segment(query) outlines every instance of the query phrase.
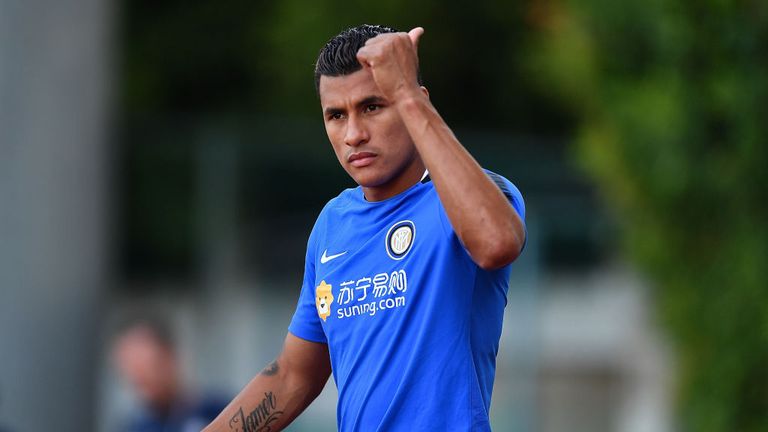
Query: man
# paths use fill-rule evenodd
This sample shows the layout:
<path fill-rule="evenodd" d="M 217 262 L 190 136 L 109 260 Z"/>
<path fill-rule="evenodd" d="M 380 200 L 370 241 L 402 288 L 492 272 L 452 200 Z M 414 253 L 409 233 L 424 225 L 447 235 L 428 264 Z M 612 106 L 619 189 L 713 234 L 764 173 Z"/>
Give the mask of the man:
<path fill-rule="evenodd" d="M 115 338 L 112 353 L 117 370 L 135 392 L 142 404 L 143 411 L 131 419 L 120 429 L 129 432 L 185 432 L 198 431 L 211 421 L 222 409 L 226 404 L 224 400 L 211 397 L 203 397 L 191 394 L 184 388 L 180 364 L 171 332 L 168 326 L 161 320 L 147 317 L 133 320 L 125 325 Z"/>
<path fill-rule="evenodd" d="M 327 204 L 318 218 L 308 241 L 303 288 L 284 346 L 277 360 L 255 377 L 206 431 L 278 431 L 290 423 L 320 392 L 332 370 L 339 393 L 337 417 L 339 431 L 489 431 L 488 411 L 511 263 L 519 254 L 525 241 L 523 198 L 507 179 L 483 170 L 460 144 L 429 101 L 427 90 L 419 84 L 417 46 L 424 29 L 418 27 L 404 34 L 385 27 L 365 25 L 345 31 L 328 42 L 320 53 L 314 74 L 327 133 L 340 164 L 361 187 L 346 190 Z"/>

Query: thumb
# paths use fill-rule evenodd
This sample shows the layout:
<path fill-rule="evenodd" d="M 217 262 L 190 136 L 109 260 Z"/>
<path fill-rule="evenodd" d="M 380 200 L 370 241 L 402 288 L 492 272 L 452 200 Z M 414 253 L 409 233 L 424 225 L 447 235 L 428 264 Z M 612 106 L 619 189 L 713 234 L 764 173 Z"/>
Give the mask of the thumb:
<path fill-rule="evenodd" d="M 418 44 L 421 37 L 424 33 L 424 29 L 421 27 L 416 27 L 408 32 L 408 35 L 416 51 L 418 51 Z"/>

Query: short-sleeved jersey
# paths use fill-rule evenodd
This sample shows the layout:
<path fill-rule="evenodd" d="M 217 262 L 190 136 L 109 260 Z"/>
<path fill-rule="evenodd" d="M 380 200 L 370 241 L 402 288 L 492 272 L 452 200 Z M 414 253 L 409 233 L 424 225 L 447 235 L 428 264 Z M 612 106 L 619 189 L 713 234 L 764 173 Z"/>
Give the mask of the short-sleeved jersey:
<path fill-rule="evenodd" d="M 492 271 L 483 270 L 474 263 L 454 231 L 431 181 L 423 181 L 386 201 L 366 202 L 361 188 L 347 189 L 327 204 L 319 215 L 308 242 L 304 280 L 296 311 L 289 328 L 290 333 L 306 340 L 328 344 L 333 374 L 338 390 L 337 422 L 339 431 L 490 431 L 488 414 L 511 265 Z M 525 209 L 521 194 L 513 184 L 499 175 L 486 171 L 503 192 L 524 221 Z"/>

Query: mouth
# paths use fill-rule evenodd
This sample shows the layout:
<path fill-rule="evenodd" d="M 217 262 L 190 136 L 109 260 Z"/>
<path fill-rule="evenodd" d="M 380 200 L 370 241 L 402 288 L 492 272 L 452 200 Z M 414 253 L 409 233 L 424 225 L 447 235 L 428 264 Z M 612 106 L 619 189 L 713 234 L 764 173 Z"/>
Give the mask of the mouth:
<path fill-rule="evenodd" d="M 348 163 L 354 167 L 359 168 L 367 166 L 371 164 L 377 156 L 377 153 L 367 152 L 356 152 L 349 155 L 347 159 Z"/>

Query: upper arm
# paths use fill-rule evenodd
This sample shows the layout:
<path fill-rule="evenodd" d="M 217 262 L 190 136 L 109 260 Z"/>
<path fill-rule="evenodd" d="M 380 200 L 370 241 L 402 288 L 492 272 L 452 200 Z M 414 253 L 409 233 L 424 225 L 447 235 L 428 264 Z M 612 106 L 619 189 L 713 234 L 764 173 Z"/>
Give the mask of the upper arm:
<path fill-rule="evenodd" d="M 290 380 L 296 379 L 309 388 L 315 390 L 318 394 L 322 389 L 330 376 L 331 370 L 330 358 L 327 344 L 318 342 L 309 341 L 288 333 L 284 343 L 283 350 L 278 359 L 278 364 L 284 369 Z"/>
<path fill-rule="evenodd" d="M 307 251 L 305 259 L 305 266 L 303 282 L 293 317 L 289 325 L 288 329 L 291 334 L 306 341 L 321 343 L 327 342 L 320 318 L 319 318 L 315 302 L 316 280 L 315 275 L 315 271 L 317 235 L 317 225 L 323 223 L 322 213 L 311 233 L 307 245 Z"/>
<path fill-rule="evenodd" d="M 522 251 L 527 240 L 527 231 L 525 223 L 525 205 L 522 195 L 516 186 L 505 178 L 484 168 L 484 173 L 508 203 L 501 214 L 506 215 L 501 219 L 495 219 L 497 223 L 484 225 L 488 230 L 473 229 L 473 233 L 482 232 L 482 237 L 469 237 L 466 232 L 462 233 L 456 230 L 441 200 L 439 207 L 440 220 L 447 234 L 457 236 L 467 253 L 478 266 L 487 270 L 498 268 L 508 264 L 516 259 Z M 472 239 L 476 240 L 470 243 Z"/>
<path fill-rule="evenodd" d="M 276 360 L 254 377 L 238 395 L 217 417 L 204 431 L 208 432 L 231 431 L 239 426 L 244 430 L 282 430 L 292 422 L 320 393 L 328 379 L 331 370 L 330 361 L 326 344 L 304 340 L 289 333 L 286 337 L 282 351 Z"/>
<path fill-rule="evenodd" d="M 524 224 L 525 218 L 525 204 L 521 193 L 517 187 L 514 184 L 504 177 L 489 170 L 485 170 L 487 175 L 499 189 L 512 206 L 520 219 Z"/>
<path fill-rule="evenodd" d="M 527 241 L 527 231 L 525 221 L 525 216 L 526 212 L 525 205 L 521 192 L 514 184 L 504 177 L 489 170 L 485 170 L 487 175 L 499 189 L 511 205 L 515 211 L 513 217 L 515 217 L 517 223 L 514 224 L 515 233 L 521 241 L 519 247 L 518 253 L 522 251 Z"/>

